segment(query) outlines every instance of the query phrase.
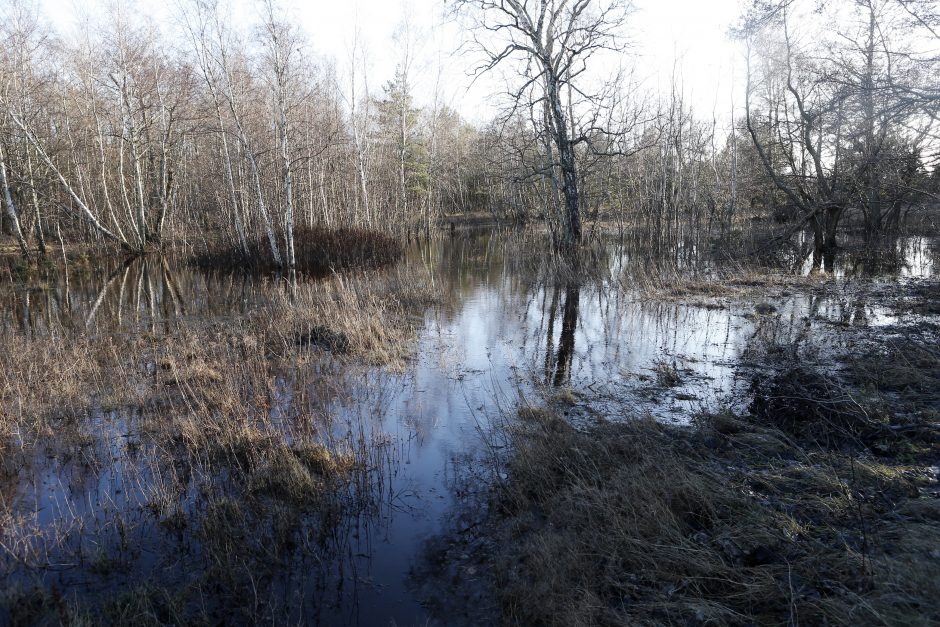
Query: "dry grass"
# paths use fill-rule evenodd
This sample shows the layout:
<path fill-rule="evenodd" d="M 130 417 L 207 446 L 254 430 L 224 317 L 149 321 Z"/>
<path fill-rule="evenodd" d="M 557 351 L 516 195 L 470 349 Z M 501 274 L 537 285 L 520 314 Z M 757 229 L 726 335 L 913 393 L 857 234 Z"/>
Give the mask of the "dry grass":
<path fill-rule="evenodd" d="M 682 377 L 676 365 L 675 361 L 671 362 L 665 359 L 660 359 L 654 363 L 652 369 L 656 378 L 657 384 L 665 388 L 671 388 L 680 385 L 682 381 Z"/>
<path fill-rule="evenodd" d="M 782 273 L 773 269 L 762 270 L 735 268 L 716 269 L 704 275 L 692 276 L 670 276 L 653 273 L 640 283 L 644 297 L 660 300 L 687 300 L 691 298 L 711 299 L 720 301 L 762 298 L 770 298 L 787 295 L 794 292 L 809 293 L 825 291 L 833 287 L 832 278 L 825 275 L 815 275 L 801 276 L 790 273 Z"/>
<path fill-rule="evenodd" d="M 588 625 L 609 624 L 923 624 L 940 619 L 933 600 L 940 591 L 940 572 L 929 547 L 940 538 L 935 522 L 940 513 L 937 499 L 917 498 L 917 488 L 927 481 L 915 468 L 843 456 L 824 449 L 803 449 L 784 433 L 726 413 L 702 420 L 697 430 L 679 429 L 644 420 L 600 426 L 586 433 L 574 430 L 550 409 L 528 408 L 516 433 L 508 480 L 498 502 L 501 509 L 494 560 L 505 621 L 512 624 Z"/>
<path fill-rule="evenodd" d="M 108 407 L 196 400 L 231 414 L 235 405 L 249 407 L 258 394 L 267 395 L 272 380 L 286 368 L 309 362 L 312 353 L 329 353 L 331 347 L 297 341 L 313 328 L 328 329 L 348 343 L 343 353 L 360 362 L 396 366 L 410 358 L 417 320 L 414 304 L 434 300 L 432 291 L 418 288 L 420 281 L 394 275 L 384 283 L 364 274 L 286 287 L 271 283 L 268 289 L 269 305 L 237 320 L 181 327 L 174 335 L 55 335 L 32 338 L 13 333 L 4 338 L 5 350 L 0 356 L 0 433 L 8 435 L 15 431 L 23 442 L 54 433 L 51 426 L 84 418 L 94 405 Z M 404 283 L 411 285 L 407 292 L 396 293 Z"/>
<path fill-rule="evenodd" d="M 10 333 L 0 359 L 0 574 L 11 585 L 0 603 L 0 616 L 24 616 L 27 623 L 61 619 L 67 622 L 126 622 L 128 615 L 144 623 L 260 621 L 292 615 L 289 607 L 275 607 L 248 594 L 270 593 L 280 576 L 311 558 L 318 564 L 335 563 L 327 554 L 336 527 L 361 508 L 373 509 L 386 453 L 358 430 L 335 430 L 329 404 L 342 393 L 327 374 L 339 361 L 360 368 L 372 363 L 401 368 L 412 355 L 417 322 L 415 305 L 436 298 L 414 276 L 357 274 L 301 285 L 270 284 L 267 305 L 236 319 L 187 324 L 168 334 L 22 336 Z M 84 565 L 74 571 L 97 581 L 97 589 L 111 592 L 79 597 L 50 595 L 46 585 L 32 586 L 33 577 L 63 563 Z M 136 572 L 140 552 L 178 557 L 151 588 L 134 591 L 123 580 Z M 33 489 L 33 477 L 72 478 L 80 495 L 85 481 L 103 481 L 93 504 L 74 501 L 70 490 Z M 296 341 L 305 329 L 323 327 L 347 340 L 347 350 L 337 355 L 330 347 Z M 30 501 L 33 494 L 45 501 L 42 517 Z M 402 285 L 412 286 L 398 298 L 395 293 Z"/>

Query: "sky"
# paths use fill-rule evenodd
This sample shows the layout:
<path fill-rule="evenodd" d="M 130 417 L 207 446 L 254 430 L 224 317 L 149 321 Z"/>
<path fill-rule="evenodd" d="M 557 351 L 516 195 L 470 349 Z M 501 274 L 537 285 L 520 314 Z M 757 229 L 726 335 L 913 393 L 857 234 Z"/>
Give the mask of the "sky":
<path fill-rule="evenodd" d="M 437 84 L 444 101 L 471 122 L 484 122 L 495 114 L 497 83 L 493 80 L 479 80 L 472 84 L 467 74 L 469 61 L 466 55 L 454 54 L 464 36 L 461 26 L 448 18 L 444 0 L 283 0 L 291 16 L 306 34 L 315 53 L 334 58 L 341 73 L 348 67 L 349 52 L 356 30 L 367 55 L 370 90 L 378 94 L 382 85 L 393 76 L 398 54 L 394 35 L 406 11 L 410 14 L 417 51 L 412 83 L 418 105 L 429 104 Z M 632 14 L 626 32 L 631 42 L 631 59 L 645 90 L 668 90 L 673 72 L 680 78 L 687 99 L 701 117 L 729 118 L 733 96 L 740 102 L 743 61 L 738 47 L 727 39 L 727 32 L 741 14 L 743 0 L 635 0 L 636 11 Z M 38 0 L 45 17 L 66 37 L 79 21 L 76 16 L 106 14 L 106 0 Z M 124 4 L 143 19 L 154 21 L 163 32 L 173 34 L 177 0 L 124 0 Z M 231 0 L 233 20 L 247 24 L 257 20 L 258 10 L 251 0 Z"/>

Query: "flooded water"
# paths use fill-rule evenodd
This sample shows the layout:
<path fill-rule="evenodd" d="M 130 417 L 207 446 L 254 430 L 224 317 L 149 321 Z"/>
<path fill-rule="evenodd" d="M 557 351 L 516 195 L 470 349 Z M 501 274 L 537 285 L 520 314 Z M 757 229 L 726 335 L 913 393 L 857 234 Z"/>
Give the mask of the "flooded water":
<path fill-rule="evenodd" d="M 333 363 L 310 366 L 322 369 L 316 388 L 304 396 L 330 419 L 332 438 L 369 441 L 378 478 L 350 489 L 350 498 L 363 504 L 349 510 L 315 560 L 286 564 L 279 587 L 290 616 L 321 624 L 424 624 L 428 617 L 416 593 L 412 573 L 426 543 L 447 528 L 468 459 L 485 459 L 491 445 L 489 426 L 535 389 L 548 388 L 567 398 L 574 420 L 630 419 L 611 408 L 634 407 L 634 416 L 650 414 L 662 420 L 686 423 L 695 412 L 745 401 L 749 380 L 741 368 L 761 341 L 795 342 L 808 327 L 832 324 L 891 324 L 897 314 L 858 299 L 847 285 L 863 271 L 850 259 L 832 269 L 840 286 L 823 294 L 776 291 L 770 304 L 724 297 L 650 298 L 621 276 L 587 286 L 545 283 L 513 261 L 512 238 L 484 232 L 412 247 L 403 263 L 424 268 L 444 297 L 423 314 L 413 358 L 403 370 Z M 28 474 L 14 474 L 1 488 L 7 517 L 24 517 L 45 537 L 102 546 L 102 560 L 110 559 L 106 547 L 121 546 L 120 559 L 128 561 L 115 577 L 101 564 L 72 564 L 65 549 L 48 553 L 63 559 L 25 568 L 5 559 L 3 563 L 21 585 L 37 582 L 61 595 L 84 595 L 121 586 L 117 581 L 140 582 L 180 579 L 202 552 L 186 534 L 158 522 L 150 515 L 154 474 L 179 472 L 173 466 L 141 463 L 157 451 L 135 431 L 134 410 L 92 408 L 86 430 L 97 452 L 78 458 L 40 450 Z M 0 330 L 8 336 L 143 334 L 170 335 L 194 321 L 233 319 L 264 306 L 267 293 L 257 278 L 208 274 L 153 258 L 60 277 L 53 283 L 33 287 L 5 286 L 0 299 Z M 936 240 L 911 238 L 898 243 L 898 262 L 884 276 L 933 277 L 939 253 Z M 299 394 L 288 375 L 281 379 L 272 412 L 289 417 Z M 131 538 L 110 520 L 116 511 L 138 519 Z M 203 497 L 195 492 L 175 496 L 192 506 Z M 625 263 L 615 250 L 606 262 L 617 268 Z"/>
<path fill-rule="evenodd" d="M 815 259 L 811 253 L 812 239 L 808 233 L 800 232 L 794 238 L 794 267 L 799 267 L 801 274 L 808 275 L 821 270 L 836 278 L 875 278 L 879 277 L 924 278 L 934 276 L 938 257 L 938 237 L 913 236 L 898 238 L 873 251 L 866 250 L 861 238 L 850 238 L 846 243 L 848 250 L 826 256 L 822 259 Z"/>

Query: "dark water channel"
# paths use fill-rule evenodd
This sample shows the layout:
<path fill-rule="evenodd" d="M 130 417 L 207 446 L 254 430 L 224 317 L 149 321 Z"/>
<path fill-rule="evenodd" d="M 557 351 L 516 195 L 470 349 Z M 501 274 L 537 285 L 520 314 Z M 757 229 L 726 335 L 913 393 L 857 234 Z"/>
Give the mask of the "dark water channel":
<path fill-rule="evenodd" d="M 402 371 L 351 365 L 330 368 L 331 385 L 345 393 L 322 395 L 322 408 L 334 415 L 333 430 L 360 433 L 374 445 L 376 465 L 384 475 L 372 485 L 374 500 L 338 527 L 330 560 L 292 565 L 282 584 L 302 591 L 285 601 L 293 618 L 320 624 L 411 625 L 427 621 L 411 574 L 427 542 L 447 529 L 470 460 L 485 460 L 492 445 L 491 426 L 537 388 L 548 388 L 571 399 L 578 420 L 625 419 L 622 407 L 683 424 L 697 411 L 745 401 L 748 382 L 739 369 L 755 342 L 771 334 L 787 341 L 814 325 L 834 322 L 873 325 L 892 324 L 894 312 L 853 298 L 851 289 L 837 289 L 824 295 L 786 291 L 773 294 L 773 316 L 755 315 L 755 300 L 707 296 L 683 298 L 649 297 L 623 277 L 589 285 L 546 284 L 517 262 L 516 243 L 498 234 L 480 233 L 414 246 L 402 263 L 423 268 L 443 294 L 443 301 L 424 312 L 414 357 Z M 36 584 L 76 598 L 122 587 L 122 582 L 155 582 L 184 575 L 186 562 L 166 555 L 193 551 L 189 541 L 148 520 L 145 487 L 154 471 L 143 467 L 127 447 L 134 412 L 92 410 L 88 428 L 109 464 L 93 467 L 40 452 L 27 471 L 6 479 L 0 488 L 6 513 L 28 520 L 42 538 L 67 537 L 136 544 L 135 563 L 117 576 L 102 576 L 87 564 L 50 561 L 42 568 L 19 568 L 13 559 L 0 562 L 11 573 L 6 586 Z M 49 334 L 171 334 L 195 321 L 234 319 L 263 305 L 266 295 L 257 278 L 203 274 L 191 268 L 151 258 L 70 275 L 31 289 L 10 284 L 0 289 L 0 334 L 40 337 Z M 901 261 L 883 279 L 932 277 L 939 266 L 937 241 L 912 237 L 897 244 Z M 140 520 L 132 538 L 123 538 L 108 520 L 116 511 Z M 850 285 L 859 266 L 850 260 L 833 268 L 838 280 Z M 287 380 L 273 412 L 289 413 L 293 395 Z M 614 251 L 604 262 L 618 269 L 627 262 Z"/>

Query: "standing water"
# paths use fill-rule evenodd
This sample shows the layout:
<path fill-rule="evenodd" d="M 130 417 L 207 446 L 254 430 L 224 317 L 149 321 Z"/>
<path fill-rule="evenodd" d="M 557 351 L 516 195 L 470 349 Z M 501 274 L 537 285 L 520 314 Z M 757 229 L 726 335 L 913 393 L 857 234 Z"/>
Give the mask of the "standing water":
<path fill-rule="evenodd" d="M 369 462 L 368 478 L 350 482 L 328 528 L 322 517 L 298 522 L 302 534 L 283 565 L 248 604 L 255 616 L 285 616 L 321 624 L 423 624 L 428 618 L 417 592 L 414 571 L 429 540 L 445 532 L 460 501 L 461 479 L 498 444 L 491 439 L 491 426 L 536 389 L 548 389 L 567 401 L 573 421 L 614 420 L 644 415 L 685 424 L 697 412 L 746 402 L 748 379 L 741 371 L 756 343 L 770 335 L 793 339 L 812 324 L 891 324 L 893 313 L 862 302 L 845 289 L 816 293 L 777 291 L 771 303 L 706 294 L 683 298 L 636 288 L 625 274 L 587 284 L 545 281 L 516 261 L 511 237 L 482 232 L 412 247 L 402 263 L 424 273 L 442 296 L 420 319 L 412 358 L 402 367 L 367 366 L 326 354 L 304 365 L 317 373 L 301 385 L 288 371 L 271 384 L 271 421 L 293 421 L 302 402 L 305 412 L 326 416 L 324 440 L 359 443 Z M 12 444 L 35 441 L 28 464 L 0 471 L 4 552 L 0 565 L 8 590 L 2 623 L 14 618 L 10 591 L 44 590 L 45 598 L 90 603 L 148 585 L 182 594 L 205 555 L 205 538 L 156 514 L 153 485 L 166 473 L 184 472 L 173 463 L 153 464 L 147 458 L 166 452 L 149 443 L 137 407 L 100 404 L 87 409 L 87 424 L 73 425 L 87 441 L 84 446 L 57 446 L 55 433 L 39 439 L 23 433 L 3 433 Z M 168 337 L 199 323 L 233 321 L 265 306 L 270 293 L 259 278 L 205 274 L 187 266 L 150 258 L 64 277 L 36 287 L 8 286 L 1 295 L 0 330 L 7 338 Z M 913 278 L 933 275 L 938 249 L 934 240 L 914 238 L 898 243 L 899 263 L 890 273 Z M 183 493 L 163 496 L 191 512 L 209 501 L 196 478 L 182 477 Z M 187 608 L 233 619 L 210 598 L 187 599 Z M 845 262 L 832 272 L 849 282 L 859 264 Z M 603 262 L 619 269 L 626 262 L 614 249 Z M 636 409 L 632 416 L 614 415 L 626 405 Z M 226 485 L 224 468 L 214 480 Z"/>

